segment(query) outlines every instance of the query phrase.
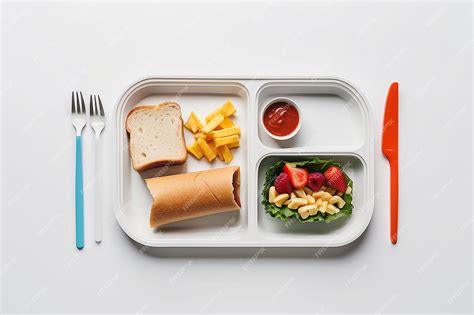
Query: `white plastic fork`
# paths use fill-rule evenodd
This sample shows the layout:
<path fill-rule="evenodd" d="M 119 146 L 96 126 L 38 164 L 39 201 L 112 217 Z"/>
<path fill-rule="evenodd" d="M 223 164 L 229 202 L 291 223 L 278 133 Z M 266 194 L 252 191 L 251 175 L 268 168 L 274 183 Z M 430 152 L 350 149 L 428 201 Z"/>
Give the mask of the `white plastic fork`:
<path fill-rule="evenodd" d="M 81 250 L 84 246 L 84 208 L 83 185 L 82 158 L 82 141 L 81 137 L 82 131 L 86 123 L 86 110 L 82 92 L 77 92 L 72 92 L 72 108 L 71 113 L 72 123 L 76 130 L 76 155 L 75 178 L 75 210 L 76 232 L 76 247 Z"/>
<path fill-rule="evenodd" d="M 95 241 L 99 243 L 102 241 L 102 210 L 103 206 L 102 199 L 102 190 L 103 186 L 102 181 L 103 176 L 102 172 L 103 166 L 101 162 L 102 154 L 101 155 L 102 146 L 100 143 L 100 137 L 101 133 L 105 127 L 105 115 L 102 103 L 99 95 L 90 95 L 90 124 L 95 133 L 94 142 L 94 165 L 93 167 L 95 179 L 94 200 L 94 217 L 95 221 L 94 225 L 95 235 Z"/>

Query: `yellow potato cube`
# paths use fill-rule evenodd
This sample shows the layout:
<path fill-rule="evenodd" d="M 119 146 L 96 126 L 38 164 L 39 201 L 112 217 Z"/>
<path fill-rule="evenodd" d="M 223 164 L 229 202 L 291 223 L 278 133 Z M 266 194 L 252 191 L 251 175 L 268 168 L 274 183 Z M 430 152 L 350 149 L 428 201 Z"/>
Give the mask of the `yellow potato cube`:
<path fill-rule="evenodd" d="M 239 148 L 240 146 L 240 141 L 236 141 L 238 142 L 234 142 L 227 145 L 229 148 L 230 149 Z"/>
<path fill-rule="evenodd" d="M 340 212 L 340 210 L 333 205 L 328 205 L 327 208 L 326 212 L 330 214 L 334 214 Z"/>
<path fill-rule="evenodd" d="M 223 160 L 226 164 L 228 164 L 232 161 L 233 157 L 232 153 L 228 147 L 227 145 L 217 146 L 218 155 L 220 152 L 221 156 L 222 154 Z"/>
<path fill-rule="evenodd" d="M 214 141 L 208 141 L 207 143 L 208 145 L 214 153 L 215 154 L 217 155 L 218 154 L 217 149 L 215 145 Z"/>
<path fill-rule="evenodd" d="M 203 134 L 207 134 L 214 130 L 219 124 L 221 124 L 224 119 L 223 115 L 219 114 L 215 117 L 204 126 L 201 130 L 201 131 Z"/>
<path fill-rule="evenodd" d="M 325 213 L 327 209 L 328 205 L 328 201 L 323 201 L 320 207 L 319 206 L 319 211 L 322 211 L 320 212 Z"/>
<path fill-rule="evenodd" d="M 300 198 L 306 198 L 306 194 L 303 189 L 298 189 L 300 190 L 294 190 L 295 195 Z"/>
<path fill-rule="evenodd" d="M 321 199 L 317 199 L 315 203 L 316 206 L 319 212 L 319 210 L 322 204 L 323 200 Z"/>
<path fill-rule="evenodd" d="M 274 186 L 271 186 L 269 190 L 269 194 L 268 201 L 271 203 L 273 203 L 275 198 L 276 198 L 277 194 L 276 190 Z"/>
<path fill-rule="evenodd" d="M 218 147 L 224 145 L 225 145 L 239 141 L 239 137 L 238 135 L 234 135 L 232 136 L 216 138 L 214 140 L 216 146 Z"/>
<path fill-rule="evenodd" d="M 192 132 L 195 133 L 200 130 L 203 126 L 196 114 L 193 112 L 191 112 L 191 113 L 186 123 L 185 122 L 185 127 Z"/>
<path fill-rule="evenodd" d="M 216 147 L 217 155 L 218 158 L 222 161 L 224 161 L 224 156 L 222 154 L 222 150 L 220 148 L 222 147 Z"/>
<path fill-rule="evenodd" d="M 234 124 L 231 120 L 230 118 L 225 118 L 219 125 L 219 127 L 223 129 L 233 127 L 234 125 Z"/>
<path fill-rule="evenodd" d="M 236 109 L 233 104 L 229 99 L 222 107 L 222 111 L 225 113 L 225 117 L 228 117 L 236 113 Z"/>
<path fill-rule="evenodd" d="M 316 201 L 314 197 L 313 196 L 308 194 L 307 196 L 306 194 L 305 198 L 308 200 L 308 204 L 315 204 Z"/>
<path fill-rule="evenodd" d="M 218 115 L 222 115 L 222 116 L 226 117 L 226 116 L 221 107 L 219 107 L 206 116 L 205 119 L 206 123 L 210 122 L 213 119 Z"/>
<path fill-rule="evenodd" d="M 203 153 L 206 157 L 209 162 L 212 162 L 216 157 L 216 155 L 208 144 L 204 139 L 204 138 L 201 137 L 196 140 L 199 146 Z"/>
<path fill-rule="evenodd" d="M 212 141 L 213 137 L 208 134 L 206 135 L 200 132 L 199 132 L 195 134 L 194 133 L 194 138 L 196 139 L 200 137 L 204 138 L 206 142 L 208 142 Z"/>
<path fill-rule="evenodd" d="M 333 196 L 327 192 L 322 191 L 318 191 L 318 192 L 313 193 L 313 197 L 316 199 L 318 199 L 320 198 L 324 200 L 322 201 L 326 200 L 328 201 Z"/>
<path fill-rule="evenodd" d="M 286 194 L 281 194 L 275 197 L 274 201 L 273 202 L 276 206 L 281 208 L 282 204 L 288 200 L 289 196 L 289 195 L 285 193 Z"/>
<path fill-rule="evenodd" d="M 240 127 L 238 126 L 233 126 L 233 127 L 217 130 L 210 132 L 209 135 L 212 138 L 224 137 L 234 135 L 239 135 L 240 133 Z"/>
<path fill-rule="evenodd" d="M 187 151 L 197 159 L 199 160 L 203 157 L 203 153 L 200 147 L 196 141 L 194 141 L 192 145 L 187 146 Z"/>

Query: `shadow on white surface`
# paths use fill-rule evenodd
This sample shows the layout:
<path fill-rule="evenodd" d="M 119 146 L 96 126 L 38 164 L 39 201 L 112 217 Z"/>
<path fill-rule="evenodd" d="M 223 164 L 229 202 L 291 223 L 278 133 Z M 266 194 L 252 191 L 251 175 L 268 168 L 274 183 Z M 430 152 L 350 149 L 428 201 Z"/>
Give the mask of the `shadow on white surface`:
<path fill-rule="evenodd" d="M 160 248 L 146 247 L 138 243 L 127 237 L 133 247 L 134 246 L 145 255 L 158 258 L 214 258 L 218 259 L 241 258 L 255 257 L 256 258 L 315 258 L 320 259 L 331 258 L 339 258 L 351 256 L 362 244 L 365 240 L 367 232 L 370 228 L 370 224 L 366 231 L 357 239 L 353 242 L 345 246 L 339 247 L 304 247 L 300 248 L 286 247 L 178 247 Z"/>

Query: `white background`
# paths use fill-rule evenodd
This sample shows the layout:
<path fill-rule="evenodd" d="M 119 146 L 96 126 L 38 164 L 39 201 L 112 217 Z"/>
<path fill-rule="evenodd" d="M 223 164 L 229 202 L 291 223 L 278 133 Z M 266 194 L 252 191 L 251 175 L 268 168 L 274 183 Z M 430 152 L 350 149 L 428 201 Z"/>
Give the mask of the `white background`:
<path fill-rule="evenodd" d="M 25 4 L 4 3 L 2 7 L 2 90 L 2 198 L 1 252 L 2 312 L 298 312 L 472 312 L 472 96 L 472 3 L 451 4 L 418 2 L 393 4 L 369 2 L 353 3 L 202 3 L 184 4 L 162 3 L 90 3 L 80 4 Z M 376 129 L 376 200 L 372 223 L 359 240 L 348 246 L 336 249 L 215 249 L 205 250 L 175 249 L 161 250 L 143 249 L 128 238 L 114 221 L 109 188 L 103 245 L 97 246 L 93 241 L 91 215 L 87 215 L 86 248 L 80 252 L 74 247 L 74 133 L 70 120 L 70 94 L 73 89 L 87 93 L 99 92 L 105 104 L 109 125 L 104 135 L 108 144 L 107 161 L 113 162 L 111 116 L 116 99 L 131 82 L 148 75 L 287 75 L 335 75 L 352 81 L 366 96 L 373 110 Z M 386 92 L 392 81 L 400 81 L 400 243 L 393 247 L 389 242 L 389 167 L 380 152 L 380 136 Z M 86 194 L 91 189 L 88 148 L 84 147 Z M 87 146 L 92 134 L 88 127 L 85 134 Z"/>

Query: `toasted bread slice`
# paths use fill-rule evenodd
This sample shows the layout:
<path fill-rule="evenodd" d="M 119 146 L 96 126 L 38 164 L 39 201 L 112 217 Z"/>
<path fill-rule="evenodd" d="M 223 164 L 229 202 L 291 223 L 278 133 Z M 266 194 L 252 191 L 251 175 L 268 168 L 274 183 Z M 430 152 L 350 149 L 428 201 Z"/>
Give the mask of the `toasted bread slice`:
<path fill-rule="evenodd" d="M 129 146 L 132 165 L 135 170 L 141 172 L 156 167 L 167 165 L 181 164 L 185 162 L 187 157 L 187 153 L 183 130 L 183 121 L 179 104 L 172 102 L 167 102 L 157 105 L 143 105 L 137 106 L 131 110 L 128 114 L 125 122 L 127 131 L 130 135 Z"/>

